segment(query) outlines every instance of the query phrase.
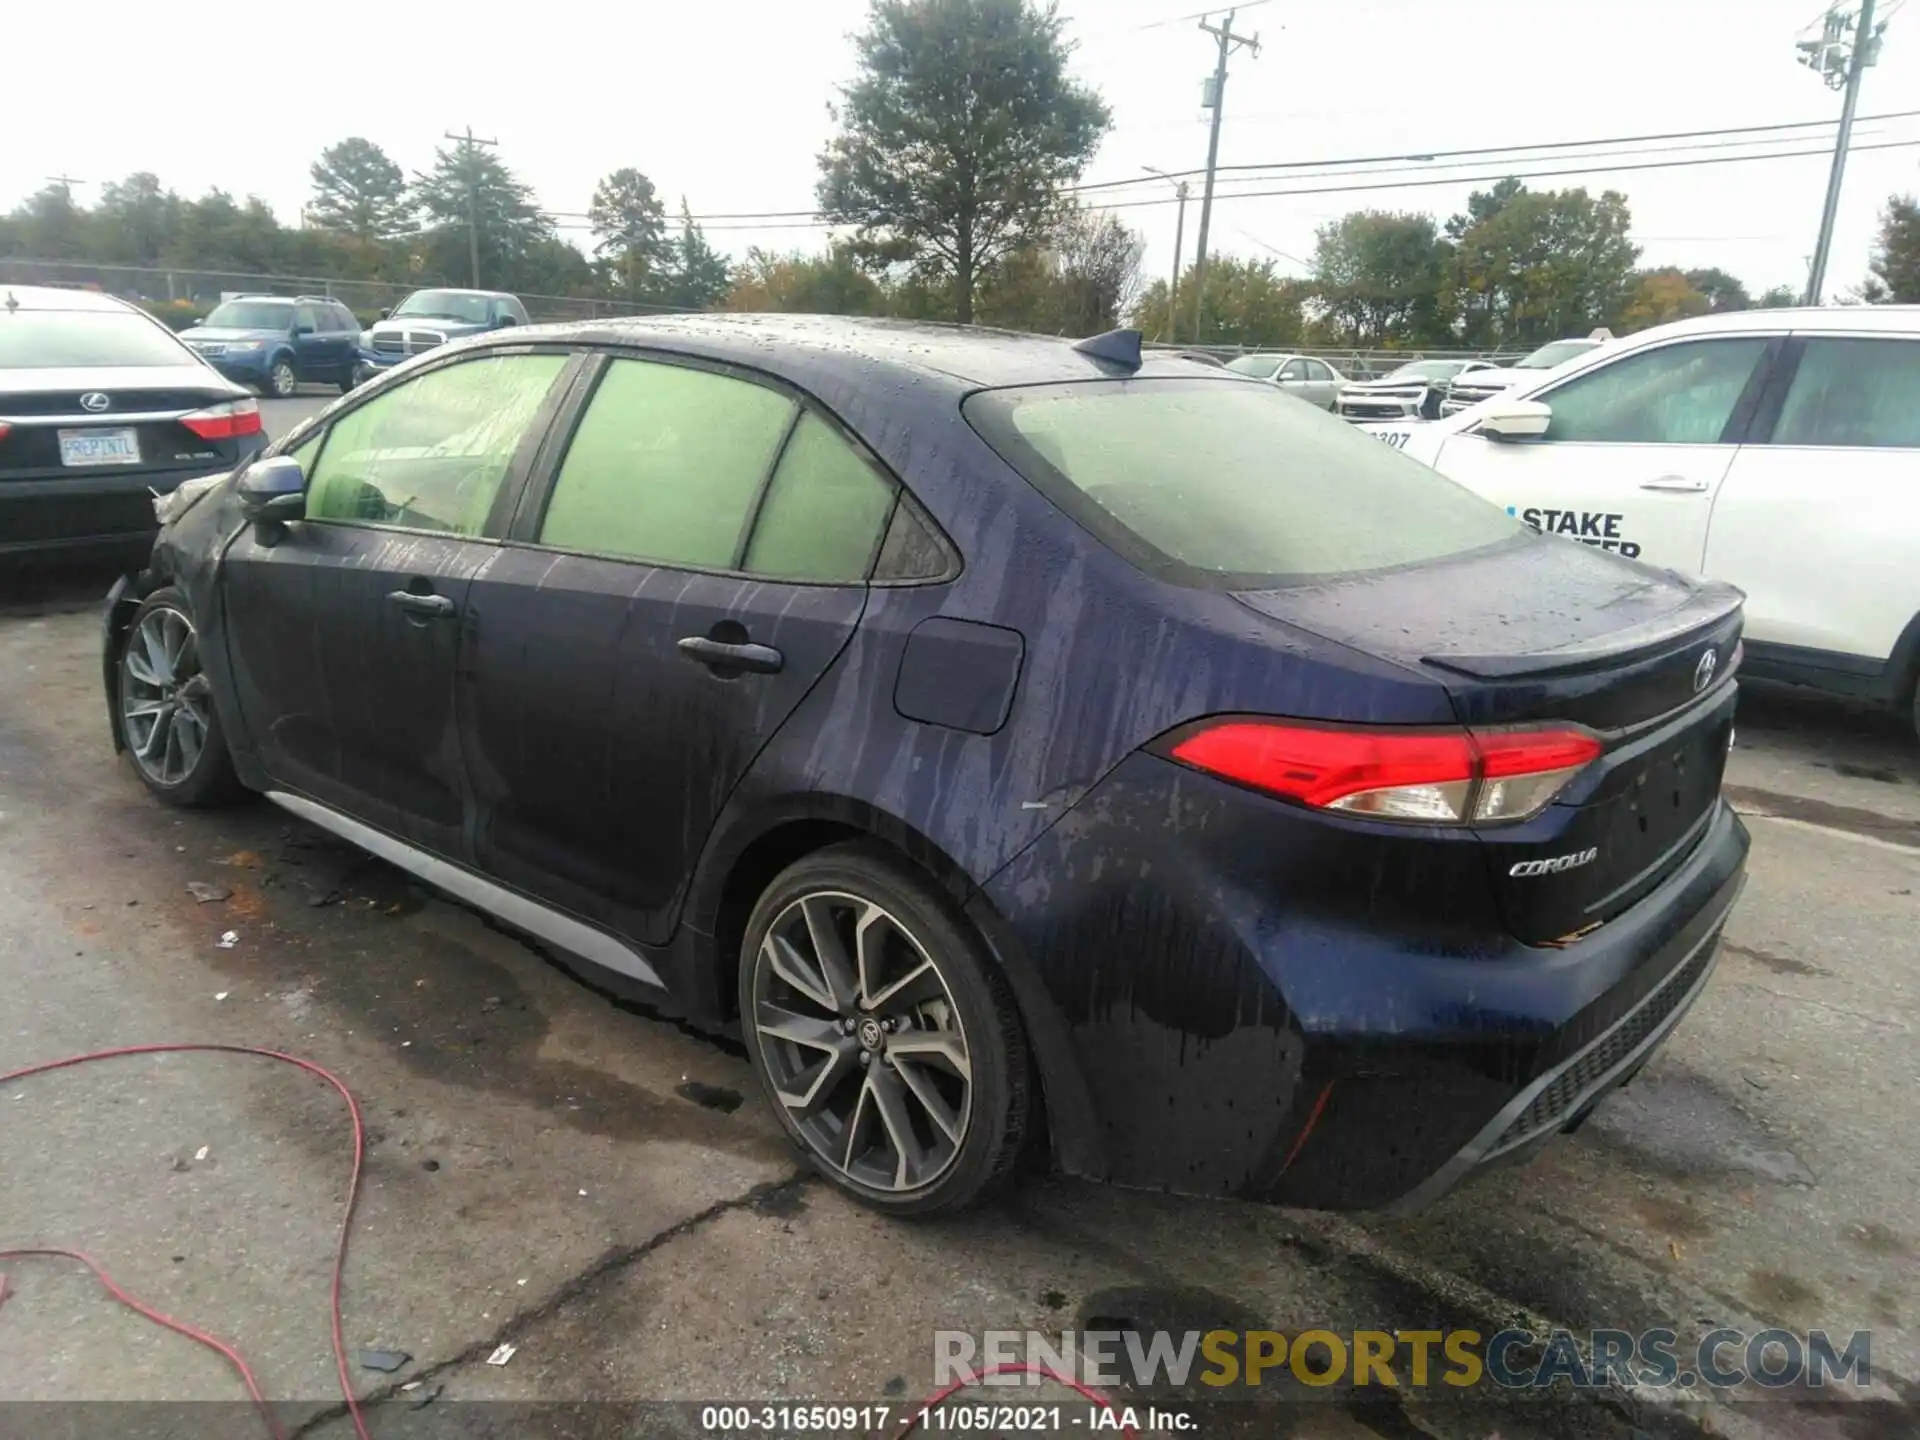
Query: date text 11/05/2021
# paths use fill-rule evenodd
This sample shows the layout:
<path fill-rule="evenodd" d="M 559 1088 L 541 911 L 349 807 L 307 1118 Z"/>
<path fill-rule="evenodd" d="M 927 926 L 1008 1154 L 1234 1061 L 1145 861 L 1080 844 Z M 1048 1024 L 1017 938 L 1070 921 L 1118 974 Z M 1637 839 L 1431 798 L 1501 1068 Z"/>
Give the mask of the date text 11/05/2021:
<path fill-rule="evenodd" d="M 723 1440 L 808 1434 L 827 1440 L 868 1440 L 875 1435 L 905 1436 L 936 1433 L 969 1433 L 995 1437 L 1026 1432 L 1106 1431 L 1131 1434 L 1196 1432 L 1200 1421 L 1190 1408 L 1093 1402 L 1051 1403 L 966 1403 L 951 1401 L 936 1405 L 865 1405 L 752 1404 L 703 1406 L 699 1417 L 702 1432 Z"/>

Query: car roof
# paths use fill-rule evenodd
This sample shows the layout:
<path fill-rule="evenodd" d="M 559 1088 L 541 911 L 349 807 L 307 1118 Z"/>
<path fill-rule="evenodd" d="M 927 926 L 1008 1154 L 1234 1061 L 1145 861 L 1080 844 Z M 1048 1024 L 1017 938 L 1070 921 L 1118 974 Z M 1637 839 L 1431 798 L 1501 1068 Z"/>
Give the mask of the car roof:
<path fill-rule="evenodd" d="M 0 284 L 0 310 L 15 308 L 23 310 L 80 312 L 131 311 L 135 308 L 116 297 L 101 292 L 63 287 Z M 14 303 L 9 306 L 9 296 Z"/>
<path fill-rule="evenodd" d="M 838 370 L 854 365 L 870 372 L 881 366 L 903 375 L 936 375 L 979 388 L 1140 376 L 1192 379 L 1196 374 L 1190 364 L 1161 352 L 1143 351 L 1141 367 L 1131 371 L 1074 350 L 1075 339 L 952 324 L 870 317 L 712 312 L 644 317 L 614 317 L 520 328 L 495 339 L 501 345 L 523 344 L 532 339 L 663 347 L 795 376 L 815 365 Z M 1236 383 L 1238 377 L 1223 376 L 1220 383 Z"/>
<path fill-rule="evenodd" d="M 1835 329 L 1864 332 L 1910 332 L 1920 328 L 1920 304 L 1870 305 L 1805 306 L 1716 312 L 1637 332 L 1631 338 L 1638 342 L 1654 336 L 1802 329 Z"/>
<path fill-rule="evenodd" d="M 509 292 L 505 292 L 446 286 L 422 286 L 409 293 L 427 293 L 476 296 L 477 297 L 513 299 L 517 298 Z"/>

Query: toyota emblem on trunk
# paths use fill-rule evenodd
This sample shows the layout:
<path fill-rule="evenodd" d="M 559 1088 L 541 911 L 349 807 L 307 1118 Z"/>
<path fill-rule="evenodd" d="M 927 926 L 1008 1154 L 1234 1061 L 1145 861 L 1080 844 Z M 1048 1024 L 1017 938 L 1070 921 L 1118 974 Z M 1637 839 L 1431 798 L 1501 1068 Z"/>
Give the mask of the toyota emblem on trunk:
<path fill-rule="evenodd" d="M 106 394 L 99 392 L 88 392 L 81 395 L 79 402 L 82 408 L 89 412 L 96 413 L 104 411 L 109 408 L 110 400 Z"/>
<path fill-rule="evenodd" d="M 1717 652 L 1710 646 L 1702 655 L 1696 667 L 1693 679 L 1693 689 L 1696 694 L 1705 690 L 1711 682 L 1717 666 Z"/>

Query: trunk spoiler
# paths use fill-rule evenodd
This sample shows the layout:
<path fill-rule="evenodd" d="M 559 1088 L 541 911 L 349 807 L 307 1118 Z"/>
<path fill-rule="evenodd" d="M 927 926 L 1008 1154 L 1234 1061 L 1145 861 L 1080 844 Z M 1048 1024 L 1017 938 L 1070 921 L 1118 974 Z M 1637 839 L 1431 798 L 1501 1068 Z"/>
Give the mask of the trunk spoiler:
<path fill-rule="evenodd" d="M 1531 653 L 1482 655 L 1441 653 L 1423 657 L 1425 664 L 1477 679 L 1494 680 L 1579 673 L 1617 663 L 1622 656 L 1636 651 L 1679 649 L 1738 614 L 1744 600 L 1742 592 L 1721 582 L 1697 583 L 1688 599 L 1674 610 L 1632 626 L 1561 647 Z"/>

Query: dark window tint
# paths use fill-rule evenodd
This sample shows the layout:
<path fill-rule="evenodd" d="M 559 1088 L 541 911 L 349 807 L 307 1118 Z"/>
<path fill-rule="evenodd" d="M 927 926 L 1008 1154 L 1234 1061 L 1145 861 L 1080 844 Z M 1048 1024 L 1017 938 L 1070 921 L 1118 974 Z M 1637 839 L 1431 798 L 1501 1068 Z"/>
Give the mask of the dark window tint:
<path fill-rule="evenodd" d="M 743 568 L 769 577 L 826 582 L 857 583 L 866 579 L 894 501 L 895 485 L 845 438 L 819 416 L 804 413 L 783 452 L 755 524 Z"/>
<path fill-rule="evenodd" d="M 360 327 L 351 311 L 341 306 L 334 306 L 322 313 L 323 325 L 337 332 L 357 331 Z"/>
<path fill-rule="evenodd" d="M 608 365 L 561 464 L 540 533 L 540 543 L 561 548 L 705 569 L 735 569 L 749 516 L 796 408 L 793 401 L 768 387 L 704 370 L 641 361 L 617 360 Z"/>
<path fill-rule="evenodd" d="M 386 525 L 475 536 L 482 534 L 496 494 L 567 358 L 560 355 L 488 356 L 435 369 L 359 405 L 334 422 L 310 478 L 307 511 L 310 518 Z"/>
<path fill-rule="evenodd" d="M 1920 448 L 1920 339 L 1870 339 L 1808 338 L 1771 440 L 1776 444 L 1863 447 Z"/>
<path fill-rule="evenodd" d="M 295 315 L 295 324 L 299 327 L 304 327 L 310 331 L 317 333 L 320 328 L 320 320 L 317 308 L 310 305 L 302 305 L 297 308 Z"/>
<path fill-rule="evenodd" d="M 1764 336 L 1682 342 L 1634 354 L 1583 373 L 1540 396 L 1554 412 L 1545 437 L 1548 441 L 1677 444 L 1717 444 L 1756 366 L 1770 343 Z"/>
<path fill-rule="evenodd" d="M 1177 580 L 1270 583 L 1433 560 L 1518 536 L 1521 527 L 1500 509 L 1339 419 L 1273 389 L 1224 379 L 1106 381 L 983 392 L 965 402 L 965 415 L 995 448 L 1063 509 L 1135 562 Z"/>
<path fill-rule="evenodd" d="M 0 306 L 0 370 L 21 369 L 133 366 L 199 366 L 199 360 L 169 333 L 144 316 L 118 311 L 46 311 L 22 309 L 11 313 Z"/>

